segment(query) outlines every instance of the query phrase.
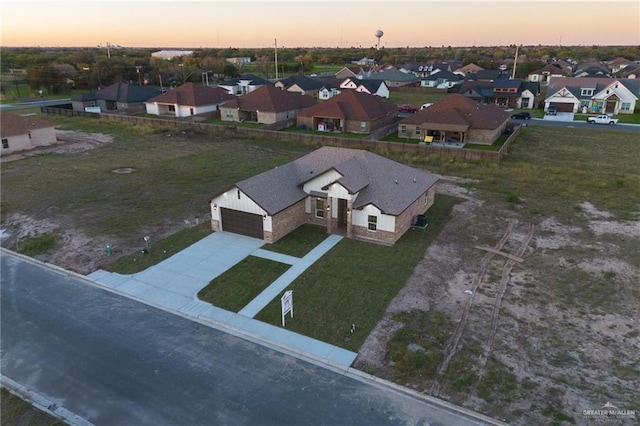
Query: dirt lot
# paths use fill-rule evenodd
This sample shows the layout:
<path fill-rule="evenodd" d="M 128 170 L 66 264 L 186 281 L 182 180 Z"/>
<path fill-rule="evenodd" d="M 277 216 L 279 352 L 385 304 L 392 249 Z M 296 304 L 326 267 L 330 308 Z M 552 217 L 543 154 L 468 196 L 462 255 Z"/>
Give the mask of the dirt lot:
<path fill-rule="evenodd" d="M 585 416 L 583 410 L 600 410 L 607 402 L 623 410 L 640 410 L 640 222 L 618 219 L 610 212 L 598 210 L 586 199 L 570 214 L 531 216 L 520 211 L 518 205 L 495 202 L 478 181 L 444 176 L 439 191 L 465 199 L 455 208 L 450 222 L 417 266 L 406 286 L 389 305 L 387 312 L 359 352 L 355 367 L 417 390 L 519 425 L 561 423 L 589 424 L 604 419 Z M 86 274 L 98 268 L 104 244 L 124 245 L 126 238 L 87 236 L 73 226 L 73 218 L 47 217 L 14 213 L 2 223 L 12 234 L 2 245 L 9 246 L 23 236 L 56 231 L 65 243 L 45 260 Z M 109 143 L 109 136 L 66 132 L 59 138 L 68 142 L 47 149 L 61 153 L 88 149 Z M 165 235 L 185 225 L 177 222 L 164 224 Z M 634 424 L 632 420 L 606 418 L 607 422 Z"/>
<path fill-rule="evenodd" d="M 586 201 L 571 223 L 564 223 L 551 216 L 535 224 L 521 217 L 518 211 L 484 202 L 472 181 L 450 177 L 439 187 L 442 192 L 467 198 L 454 209 L 453 217 L 417 267 L 406 286 L 390 304 L 385 315 L 360 350 L 354 367 L 518 425 L 543 424 L 562 421 L 589 424 L 603 419 L 583 415 L 583 410 L 599 409 L 609 402 L 620 409 L 637 410 L 640 406 L 640 269 L 638 261 L 640 242 L 640 221 L 619 221 L 610 213 L 597 210 Z M 407 360 L 390 357 L 389 342 L 402 330 L 418 334 L 430 331 L 412 325 L 400 314 L 410 312 L 413 318 L 441 313 L 447 319 L 450 332 L 441 348 L 438 369 L 403 374 L 402 367 Z M 434 350 L 413 341 L 403 356 Z M 634 420 L 621 418 L 613 424 L 636 424 Z M 504 253 L 518 256 L 517 261 L 506 257 Z M 496 248 L 498 253 L 485 250 L 490 246 Z"/>

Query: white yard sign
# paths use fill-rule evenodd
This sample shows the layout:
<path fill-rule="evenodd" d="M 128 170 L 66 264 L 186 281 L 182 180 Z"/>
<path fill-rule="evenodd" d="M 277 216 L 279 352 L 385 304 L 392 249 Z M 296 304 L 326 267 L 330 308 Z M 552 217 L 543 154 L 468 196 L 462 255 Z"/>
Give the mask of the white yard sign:
<path fill-rule="evenodd" d="M 293 318 L 293 302 L 292 291 L 290 290 L 285 292 L 281 298 L 282 321 L 283 328 L 285 325 L 285 316 L 289 311 L 291 314 L 291 318 Z"/>

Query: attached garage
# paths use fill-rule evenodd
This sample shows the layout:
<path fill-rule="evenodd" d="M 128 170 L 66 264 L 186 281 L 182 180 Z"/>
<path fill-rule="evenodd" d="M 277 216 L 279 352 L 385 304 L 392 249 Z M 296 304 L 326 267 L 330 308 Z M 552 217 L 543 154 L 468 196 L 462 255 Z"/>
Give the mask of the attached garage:
<path fill-rule="evenodd" d="M 225 208 L 221 208 L 221 214 L 222 230 L 228 232 L 235 233 L 260 239 L 264 239 L 263 226 L 263 217 L 258 214 L 251 213 L 235 210 Z"/>
<path fill-rule="evenodd" d="M 551 101 L 550 106 L 555 106 L 558 113 L 559 112 L 569 112 L 569 113 L 573 112 L 574 104 L 575 103 L 556 102 L 552 102 Z"/>

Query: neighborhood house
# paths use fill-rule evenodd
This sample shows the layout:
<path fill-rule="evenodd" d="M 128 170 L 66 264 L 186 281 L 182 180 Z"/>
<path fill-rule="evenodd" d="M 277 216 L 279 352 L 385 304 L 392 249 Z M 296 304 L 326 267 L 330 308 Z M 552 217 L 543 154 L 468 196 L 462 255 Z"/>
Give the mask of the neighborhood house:
<path fill-rule="evenodd" d="M 5 154 L 27 150 L 40 146 L 55 144 L 57 140 L 54 124 L 46 121 L 35 116 L 22 116 L 4 111 L 0 113 L 0 120 L 1 124 L 0 131 L 2 145 L 0 153 Z"/>
<path fill-rule="evenodd" d="M 417 217 L 424 214 L 434 202 L 438 177 L 366 151 L 325 146 L 292 162 L 242 181 L 210 200 L 212 230 L 231 232 L 262 239 L 269 243 L 275 242 L 303 224 L 311 224 L 325 227 L 328 233 L 344 235 L 351 238 L 392 245 L 409 229 L 414 225 Z"/>

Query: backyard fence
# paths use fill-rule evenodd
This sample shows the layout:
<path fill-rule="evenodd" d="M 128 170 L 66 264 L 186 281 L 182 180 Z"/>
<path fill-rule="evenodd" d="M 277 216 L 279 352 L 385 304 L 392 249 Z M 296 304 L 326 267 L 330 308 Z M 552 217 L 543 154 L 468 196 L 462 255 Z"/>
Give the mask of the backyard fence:
<path fill-rule="evenodd" d="M 255 128 L 194 122 L 189 120 L 143 117 L 119 114 L 99 113 L 91 113 L 52 107 L 41 107 L 42 113 L 79 117 L 99 118 L 112 121 L 125 122 L 142 125 L 150 125 L 158 128 L 169 129 L 176 131 L 191 131 L 217 137 L 266 138 L 313 146 L 329 145 L 357 149 L 421 154 L 427 156 L 434 156 L 464 160 L 499 161 L 507 152 L 509 146 L 521 130 L 521 126 L 516 126 L 511 134 L 499 150 L 481 150 L 419 144 L 415 141 L 410 143 L 381 141 L 368 138 L 349 138 L 331 134 L 322 135 L 305 132 L 286 132 L 264 128 Z M 395 124 L 381 129 L 379 133 L 374 133 L 378 137 L 383 137 L 393 132 Z M 274 125 L 269 127 L 277 130 L 281 126 Z"/>

